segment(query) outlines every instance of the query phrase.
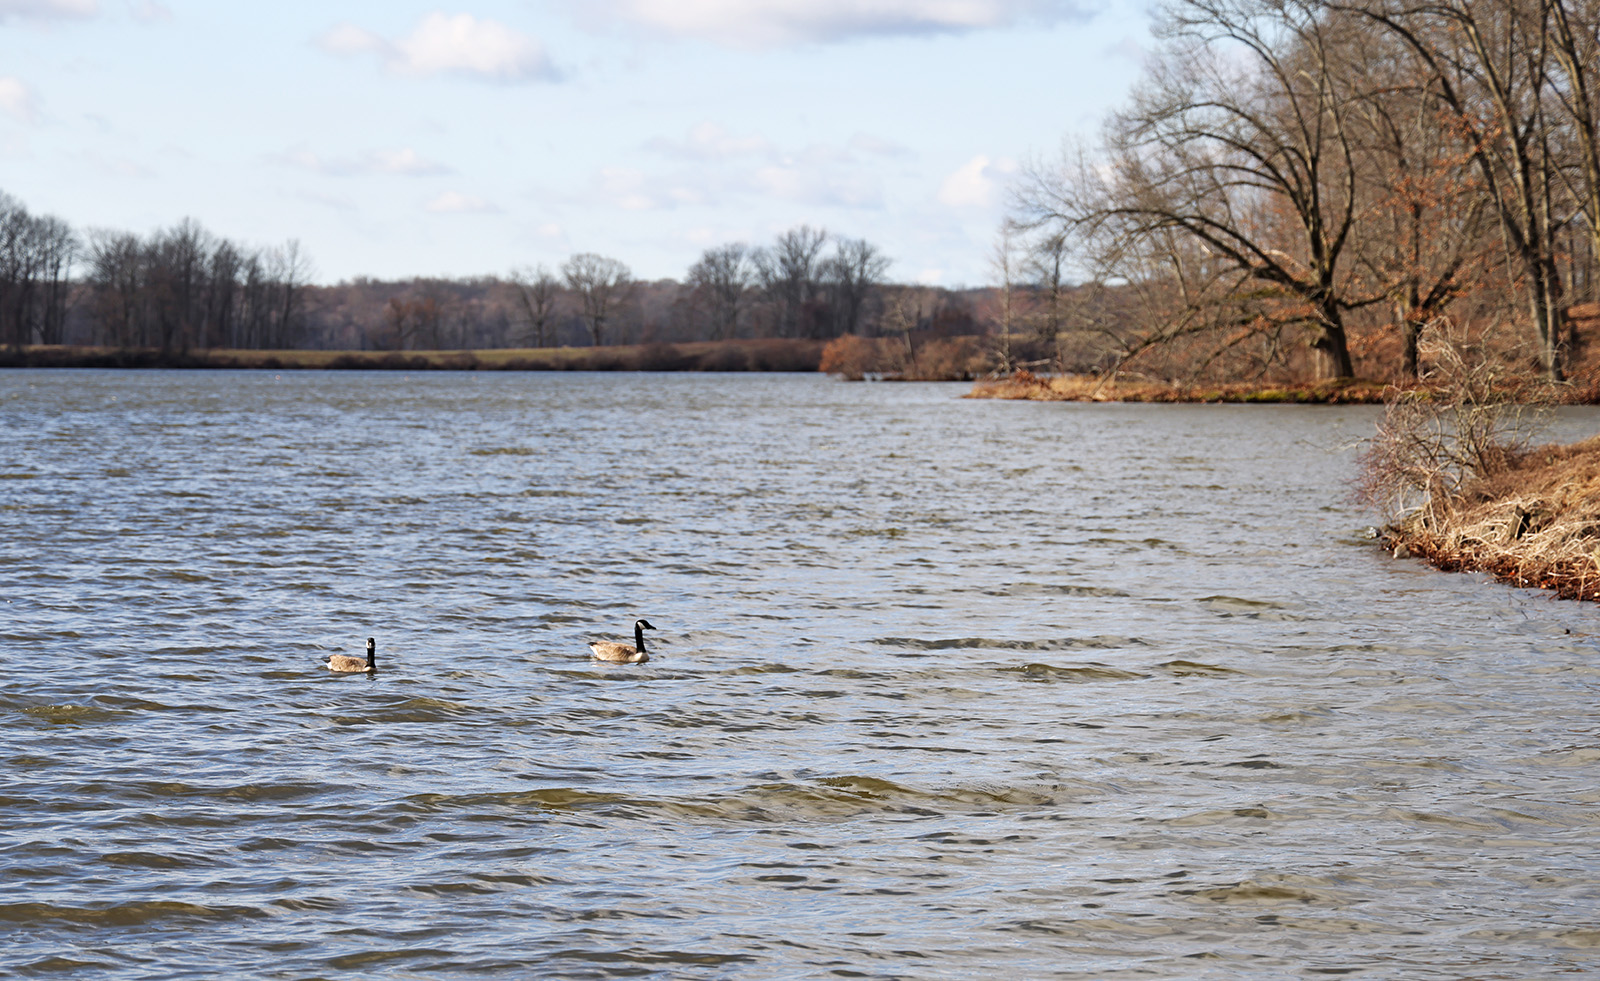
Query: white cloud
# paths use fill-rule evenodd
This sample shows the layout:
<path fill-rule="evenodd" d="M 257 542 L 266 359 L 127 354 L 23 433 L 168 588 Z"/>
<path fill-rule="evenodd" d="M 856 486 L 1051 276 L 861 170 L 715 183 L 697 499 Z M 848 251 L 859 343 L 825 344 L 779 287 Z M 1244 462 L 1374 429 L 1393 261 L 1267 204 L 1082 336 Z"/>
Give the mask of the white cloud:
<path fill-rule="evenodd" d="M 466 213 L 487 214 L 498 213 L 502 210 L 497 206 L 483 199 L 466 195 L 450 190 L 440 195 L 425 205 L 425 210 L 435 213 Z"/>
<path fill-rule="evenodd" d="M 827 43 L 863 36 L 899 36 L 961 33 L 1023 24 L 1086 19 L 1088 13 L 1073 0 L 599 0 L 588 0 L 588 12 L 599 24 L 620 19 L 654 32 L 746 48 L 762 48 L 800 43 Z"/>
<path fill-rule="evenodd" d="M 882 186 L 875 178 L 853 173 L 828 173 L 812 167 L 780 164 L 759 168 L 753 176 L 754 189 L 768 196 L 806 205 L 861 209 L 878 209 L 884 204 Z"/>
<path fill-rule="evenodd" d="M 343 196 L 331 195 L 302 191 L 298 195 L 302 200 L 337 211 L 346 212 L 358 212 L 356 205 L 349 199 Z"/>
<path fill-rule="evenodd" d="M 1006 158 L 994 160 L 981 153 L 947 176 L 941 184 L 936 195 L 937 200 L 946 206 L 965 208 L 985 208 L 993 205 L 998 184 L 1017 170 L 1016 162 Z"/>
<path fill-rule="evenodd" d="M 26 123 L 35 122 L 37 111 L 31 91 L 20 79 L 10 76 L 0 76 L 0 111 Z"/>
<path fill-rule="evenodd" d="M 130 12 L 134 19 L 141 24 L 150 25 L 161 23 L 170 22 L 175 19 L 172 10 L 166 5 L 155 0 L 141 0 L 137 4 L 130 3 Z"/>
<path fill-rule="evenodd" d="M 288 163 L 326 176 L 343 177 L 374 176 L 440 176 L 454 173 L 453 169 L 443 164 L 422 157 L 409 147 L 395 150 L 374 150 L 352 158 L 325 158 L 307 150 L 294 150 L 283 155 L 281 159 Z"/>
<path fill-rule="evenodd" d="M 342 55 L 359 53 L 368 51 L 383 52 L 389 50 L 389 44 L 381 37 L 354 24 L 345 23 L 335 26 L 318 38 L 316 42 L 318 46 L 331 53 Z"/>
<path fill-rule="evenodd" d="M 645 143 L 645 148 L 670 156 L 699 160 L 719 160 L 753 154 L 770 154 L 774 149 L 764 138 L 752 136 L 734 136 L 715 123 L 703 122 L 691 128 L 683 141 L 677 141 L 662 137 L 655 137 Z"/>
<path fill-rule="evenodd" d="M 694 179 L 683 180 L 649 175 L 638 169 L 619 167 L 604 167 L 599 172 L 596 179 L 598 198 L 618 208 L 628 211 L 651 211 L 666 210 L 686 205 L 703 205 L 709 202 L 711 194 L 708 185 L 696 186 Z"/>
<path fill-rule="evenodd" d="M 330 53 L 345 55 L 371 52 L 378 54 L 387 69 L 398 74 L 422 76 L 452 74 L 503 82 L 556 80 L 559 76 L 540 41 L 498 21 L 476 18 L 469 14 L 448 15 L 436 12 L 426 15 L 409 35 L 392 41 L 358 26 L 346 23 L 336 26 L 317 39 L 317 44 Z"/>
<path fill-rule="evenodd" d="M 856 133 L 849 141 L 850 148 L 861 152 L 878 156 L 891 157 L 903 157 L 912 155 L 910 150 L 903 145 L 865 133 Z"/>
<path fill-rule="evenodd" d="M 88 18 L 96 16 L 99 12 L 97 0 L 0 0 L 0 22 L 11 16 L 35 20 Z"/>
<path fill-rule="evenodd" d="M 105 175 L 120 178 L 148 179 L 157 176 L 153 170 L 141 163 L 125 157 L 108 157 L 98 152 L 92 151 L 85 154 L 85 159 L 97 170 Z"/>

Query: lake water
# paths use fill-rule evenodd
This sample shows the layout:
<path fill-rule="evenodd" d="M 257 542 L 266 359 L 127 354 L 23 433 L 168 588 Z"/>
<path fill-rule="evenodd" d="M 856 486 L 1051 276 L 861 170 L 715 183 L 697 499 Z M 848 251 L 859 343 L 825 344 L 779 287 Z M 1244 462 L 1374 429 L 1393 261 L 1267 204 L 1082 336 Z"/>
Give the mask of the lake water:
<path fill-rule="evenodd" d="M 1337 407 L 1080 405 L 962 401 L 965 386 L 849 384 L 813 376 L 0 371 L 0 975 L 103 978 L 947 978 L 1218 979 L 1308 977 L 1440 979 L 1600 976 L 1600 642 L 1594 608 L 1387 558 L 1359 536 L 1373 519 L 1348 502 L 1354 439 L 1371 431 L 1375 410 Z M 591 663 L 588 639 L 627 639 L 638 616 L 657 626 L 646 665 Z M 361 650 L 378 640 L 377 675 L 330 675 L 318 659 Z M 1600 431 L 1600 410 L 1561 415 L 1564 439 Z"/>

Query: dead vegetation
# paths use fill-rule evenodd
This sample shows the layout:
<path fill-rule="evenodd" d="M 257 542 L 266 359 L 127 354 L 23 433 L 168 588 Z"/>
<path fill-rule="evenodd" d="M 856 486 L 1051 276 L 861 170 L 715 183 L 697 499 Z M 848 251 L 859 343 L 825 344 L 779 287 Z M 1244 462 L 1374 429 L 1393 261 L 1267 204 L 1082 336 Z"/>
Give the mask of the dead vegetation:
<path fill-rule="evenodd" d="M 1485 571 L 1510 584 L 1550 589 L 1563 598 L 1600 601 L 1600 436 L 1569 446 L 1538 447 L 1511 458 L 1494 475 L 1466 482 L 1452 497 L 1415 513 L 1407 522 L 1389 527 L 1387 545 L 1419 556 L 1446 571 Z"/>
<path fill-rule="evenodd" d="M 1180 384 L 1092 375 L 1041 376 L 1022 370 L 1010 375 L 978 381 L 966 397 L 1046 401 L 1203 402 L 1345 404 L 1372 404 L 1384 401 L 1386 387 L 1380 383 L 1355 379 L 1343 379 L 1283 384 L 1237 383 Z"/>
<path fill-rule="evenodd" d="M 1485 571 L 1508 583 L 1550 589 L 1565 598 L 1600 600 L 1600 436 L 1569 446 L 1532 446 L 1547 406 L 1571 398 L 1570 389 L 1519 380 L 1506 366 L 1449 329 L 1434 332 L 1423 353 L 1429 364 L 1424 388 L 1391 391 L 1384 417 L 1362 455 L 1357 495 L 1389 520 L 1379 540 L 1398 556 L 1416 555 L 1447 571 Z"/>

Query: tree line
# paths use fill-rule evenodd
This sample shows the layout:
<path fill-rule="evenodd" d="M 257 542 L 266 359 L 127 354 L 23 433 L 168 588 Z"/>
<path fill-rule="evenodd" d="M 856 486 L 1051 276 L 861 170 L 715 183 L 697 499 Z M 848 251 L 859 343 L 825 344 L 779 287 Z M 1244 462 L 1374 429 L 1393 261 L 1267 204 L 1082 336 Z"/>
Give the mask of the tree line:
<path fill-rule="evenodd" d="M 75 344 L 181 352 L 222 348 L 259 349 L 444 350 L 758 338 L 825 339 L 880 330 L 891 298 L 917 293 L 929 321 L 958 298 L 927 302 L 926 291 L 887 283 L 888 259 L 874 244 L 801 224 L 761 247 L 729 242 L 704 250 L 682 280 L 638 281 L 623 261 L 594 253 L 576 253 L 554 270 L 541 266 L 516 268 L 506 277 L 426 278 L 388 282 L 364 278 L 334 285 L 314 285 L 312 263 L 297 241 L 273 248 L 249 248 L 211 233 L 190 218 L 147 235 L 98 228 L 79 234 L 58 217 L 32 215 L 21 203 L 0 191 L 0 342 L 10 346 Z"/>
<path fill-rule="evenodd" d="M 1581 0 L 1169 0 L 1160 17 L 1161 47 L 1128 104 L 1110 117 L 1098 143 L 1068 150 L 1057 163 L 1031 167 L 1018 189 L 1013 223 L 1017 252 L 1045 271 L 1043 296 L 1058 327 L 1099 334 L 1124 358 L 1152 352 L 1197 373 L 1211 370 L 1237 377 L 1298 370 L 1329 378 L 1350 377 L 1361 358 L 1366 373 L 1416 376 L 1420 332 L 1448 315 L 1516 335 L 1530 362 L 1548 379 L 1563 378 L 1575 355 L 1574 311 L 1595 300 L 1600 231 L 1600 1 Z M 1047 288 L 1064 263 L 1084 276 L 1086 289 Z M 1108 309 L 1085 310 L 1068 301 L 1093 296 L 1096 288 L 1116 293 Z M 1122 326 L 1101 320 L 1109 308 Z"/>
<path fill-rule="evenodd" d="M 98 228 L 81 235 L 58 217 L 34 215 L 12 197 L 0 191 L 0 339 L 8 345 L 82 343 L 128 348 L 141 347 L 173 351 L 221 347 L 254 348 L 292 348 L 304 339 L 311 265 L 296 241 L 277 248 L 253 249 L 219 238 L 189 219 L 146 236 Z"/>
<path fill-rule="evenodd" d="M 830 338 L 871 329 L 881 311 L 888 260 L 875 245 L 861 239 L 831 237 L 825 230 L 802 225 L 779 234 L 770 246 L 754 247 L 740 241 L 707 248 L 688 271 L 683 287 L 675 292 L 669 317 L 680 328 L 689 325 L 694 339 L 723 340 L 741 337 Z M 582 323 L 591 344 L 605 344 L 615 320 L 626 313 L 639 288 L 626 264 L 589 252 L 571 256 L 555 274 L 543 266 L 514 270 L 510 278 L 517 291 L 517 305 L 533 347 L 549 346 L 565 290 L 569 315 Z"/>

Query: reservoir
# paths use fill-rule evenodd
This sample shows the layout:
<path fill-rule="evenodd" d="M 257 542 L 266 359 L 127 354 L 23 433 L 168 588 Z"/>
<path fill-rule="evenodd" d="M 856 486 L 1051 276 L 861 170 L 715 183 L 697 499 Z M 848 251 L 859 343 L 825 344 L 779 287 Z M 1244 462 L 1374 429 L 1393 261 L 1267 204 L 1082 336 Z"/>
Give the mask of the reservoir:
<path fill-rule="evenodd" d="M 1544 978 L 1600 972 L 1600 626 L 1592 608 L 1383 555 L 1361 533 L 1377 519 L 1350 502 L 1355 453 L 1382 410 L 1350 407 L 1016 403 L 963 400 L 964 384 L 848 384 L 819 376 L 509 373 L 2 371 L 0 388 L 0 975 L 102 978 L 839 978 L 1376 979 Z M 648 664 L 593 663 L 590 639 L 629 641 L 639 617 L 654 623 Z M 1561 410 L 1549 436 L 1569 440 L 1600 432 L 1600 409 Z M 378 672 L 335 676 L 319 664 L 331 653 L 360 654 L 376 637 Z"/>

